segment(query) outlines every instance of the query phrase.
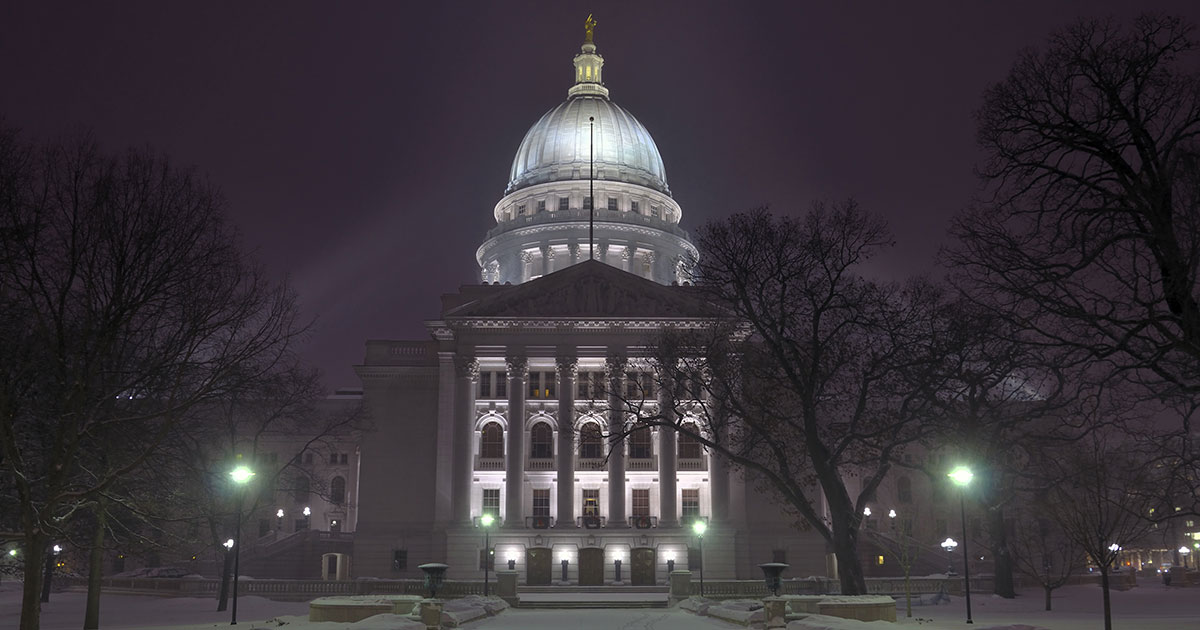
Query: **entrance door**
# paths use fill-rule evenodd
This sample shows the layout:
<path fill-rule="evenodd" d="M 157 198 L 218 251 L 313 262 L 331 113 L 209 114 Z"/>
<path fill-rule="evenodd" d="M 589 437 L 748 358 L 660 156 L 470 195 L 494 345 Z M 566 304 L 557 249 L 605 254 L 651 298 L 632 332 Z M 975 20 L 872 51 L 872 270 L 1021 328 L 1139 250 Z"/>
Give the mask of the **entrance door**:
<path fill-rule="evenodd" d="M 584 548 L 579 550 L 579 586 L 602 586 L 604 582 L 604 554 L 602 549 L 598 548 Z"/>
<path fill-rule="evenodd" d="M 540 585 L 551 585 L 551 549 L 547 548 L 531 548 L 527 550 L 526 564 L 527 568 L 527 576 L 526 583 L 531 586 Z"/>
<path fill-rule="evenodd" d="M 631 583 L 635 586 L 652 586 L 656 584 L 655 575 L 655 567 L 656 557 L 655 550 L 651 548 L 636 548 L 631 551 Z"/>

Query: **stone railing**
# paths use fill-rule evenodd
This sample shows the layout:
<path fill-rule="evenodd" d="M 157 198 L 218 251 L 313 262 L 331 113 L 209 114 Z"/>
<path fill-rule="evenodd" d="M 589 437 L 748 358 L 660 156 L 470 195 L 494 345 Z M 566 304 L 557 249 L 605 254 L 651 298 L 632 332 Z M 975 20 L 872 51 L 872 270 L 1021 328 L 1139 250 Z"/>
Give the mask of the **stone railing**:
<path fill-rule="evenodd" d="M 532 458 L 527 461 L 526 470 L 531 471 L 543 471 L 554 470 L 556 467 L 556 461 L 553 459 L 542 458 L 534 459 Z"/>
<path fill-rule="evenodd" d="M 677 460 L 677 471 L 703 471 L 707 469 L 707 462 L 706 458 L 681 458 Z"/>
<path fill-rule="evenodd" d="M 603 470 L 607 469 L 607 462 L 604 458 L 592 459 L 585 459 L 581 458 L 576 460 L 576 469 L 584 471 Z"/>
<path fill-rule="evenodd" d="M 476 460 L 475 470 L 482 471 L 499 471 L 505 469 L 505 462 L 504 458 L 489 458 L 477 457 Z"/>
<path fill-rule="evenodd" d="M 626 469 L 630 471 L 652 471 L 657 469 L 657 460 L 654 456 L 650 458 L 640 458 L 636 459 L 632 458 L 628 459 L 626 463 Z"/>
<path fill-rule="evenodd" d="M 705 580 L 703 596 L 714 599 L 762 598 L 769 595 L 763 580 Z M 780 593 L 787 595 L 807 595 L 840 594 L 840 585 L 836 579 L 811 577 L 802 579 L 783 579 Z M 912 594 L 917 594 L 945 592 L 950 593 L 962 593 L 962 580 L 958 578 L 912 578 L 909 584 Z M 905 592 L 904 578 L 866 578 L 867 594 L 891 595 Z M 692 595 L 700 595 L 700 585 L 697 575 L 694 571 L 690 587 Z"/>
<path fill-rule="evenodd" d="M 239 596 L 256 595 L 275 600 L 303 601 L 321 596 L 340 595 L 365 595 L 388 594 L 426 596 L 427 590 L 422 579 L 404 580 L 367 580 L 341 581 L 306 580 L 255 580 L 239 580 L 238 590 Z M 101 582 L 102 590 L 116 592 L 146 592 L 158 595 L 194 597 L 217 596 L 220 589 L 220 581 L 216 579 L 158 578 L 103 578 Z M 440 596 L 453 598 L 483 594 L 483 581 L 447 581 L 437 590 Z M 55 576 L 55 581 L 71 588 L 87 588 L 87 578 L 63 577 Z"/>

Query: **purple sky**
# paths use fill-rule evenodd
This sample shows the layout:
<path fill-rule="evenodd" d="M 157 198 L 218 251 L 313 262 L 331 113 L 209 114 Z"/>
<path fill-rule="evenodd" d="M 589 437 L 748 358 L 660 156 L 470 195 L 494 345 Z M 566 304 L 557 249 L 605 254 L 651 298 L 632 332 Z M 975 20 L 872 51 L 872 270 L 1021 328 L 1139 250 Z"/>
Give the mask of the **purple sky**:
<path fill-rule="evenodd" d="M 64 3 L 11 1 L 0 5 L 0 117 L 38 138 L 89 126 L 109 148 L 148 144 L 198 168 L 223 188 L 245 241 L 271 272 L 290 277 L 317 326 L 305 351 L 333 387 L 359 384 L 352 371 L 367 338 L 426 338 L 421 321 L 438 316 L 439 295 L 478 279 L 474 253 L 492 224 L 491 210 L 502 195 L 513 154 L 529 125 L 565 98 L 588 12 L 597 15 L 596 40 L 613 98 L 645 124 L 659 146 L 686 228 L 768 202 L 776 212 L 802 212 L 815 199 L 854 199 L 888 218 L 899 243 L 880 266 L 900 274 L 928 271 L 950 216 L 968 202 L 976 185 L 973 113 L 986 86 L 1004 77 L 1021 47 L 1040 45 L 1051 30 L 1079 16 L 1132 17 L 1140 8 L 1200 19 L 1194 2 L 858 2 L 854 3 L 526 2 L 469 3 L 145 2 Z"/>

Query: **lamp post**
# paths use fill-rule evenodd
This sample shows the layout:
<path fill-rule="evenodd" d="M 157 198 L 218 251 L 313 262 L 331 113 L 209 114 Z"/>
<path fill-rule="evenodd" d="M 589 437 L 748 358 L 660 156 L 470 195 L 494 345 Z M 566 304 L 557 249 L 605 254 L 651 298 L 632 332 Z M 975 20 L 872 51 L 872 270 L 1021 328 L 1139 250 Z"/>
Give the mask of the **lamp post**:
<path fill-rule="evenodd" d="M 47 552 L 44 570 L 43 585 L 40 602 L 50 602 L 51 584 L 58 555 L 61 553 L 62 549 L 61 545 L 55 544 Z"/>
<path fill-rule="evenodd" d="M 490 528 L 494 522 L 494 517 L 489 513 L 485 512 L 480 519 L 480 524 L 484 531 L 485 537 L 485 546 L 484 569 L 485 574 L 484 593 L 485 598 L 489 596 L 489 571 L 492 560 L 492 552 L 490 548 L 490 539 L 489 541 Z"/>
<path fill-rule="evenodd" d="M 964 589 L 965 593 L 967 618 L 966 623 L 973 624 L 971 609 L 969 575 L 969 561 L 965 512 L 965 490 L 973 478 L 973 473 L 969 467 L 960 465 L 951 471 L 948 475 L 955 485 L 960 487 L 960 513 L 962 525 L 964 568 Z"/>
<path fill-rule="evenodd" d="M 279 508 L 276 513 L 277 519 L 277 534 L 281 534 L 282 528 L 282 522 L 285 514 L 283 508 Z"/>
<path fill-rule="evenodd" d="M 249 467 L 243 465 L 235 468 L 229 473 L 232 480 L 238 487 L 235 537 L 233 546 L 234 554 L 233 597 L 232 603 L 231 625 L 237 625 L 237 612 L 240 563 L 240 547 L 242 506 L 246 486 L 255 474 Z"/>
<path fill-rule="evenodd" d="M 302 512 L 305 519 L 305 529 L 310 531 L 311 527 L 311 510 L 309 506 L 305 506 Z"/>
<path fill-rule="evenodd" d="M 958 545 L 957 541 L 949 537 L 939 545 L 946 550 L 948 557 L 948 568 L 947 575 L 953 574 L 952 563 L 952 552 Z"/>
<path fill-rule="evenodd" d="M 1185 570 L 1187 567 L 1187 558 L 1190 553 L 1190 549 L 1185 546 L 1181 546 L 1178 550 L 1178 552 L 1182 558 L 1181 564 Z"/>
<path fill-rule="evenodd" d="M 700 596 L 704 597 L 704 568 L 703 545 L 703 536 L 706 530 L 706 524 L 704 520 L 696 519 L 693 524 L 693 530 L 698 538 L 698 544 L 700 563 Z"/>

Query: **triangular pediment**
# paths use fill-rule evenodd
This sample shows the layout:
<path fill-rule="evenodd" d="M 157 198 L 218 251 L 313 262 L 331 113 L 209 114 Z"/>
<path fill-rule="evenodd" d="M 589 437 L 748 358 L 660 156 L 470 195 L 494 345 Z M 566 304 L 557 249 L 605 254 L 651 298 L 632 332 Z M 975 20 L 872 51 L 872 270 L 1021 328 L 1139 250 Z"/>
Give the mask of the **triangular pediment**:
<path fill-rule="evenodd" d="M 696 288 L 683 286 L 665 286 L 597 261 L 585 261 L 541 278 L 508 288 L 450 310 L 443 315 L 445 319 L 468 318 L 684 318 L 711 317 L 715 312 L 696 295 Z"/>

